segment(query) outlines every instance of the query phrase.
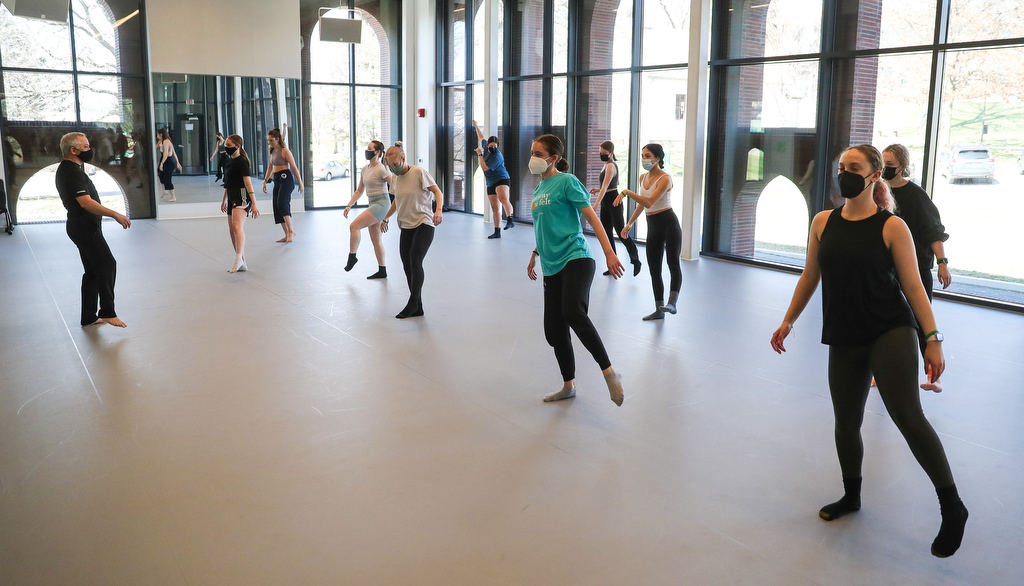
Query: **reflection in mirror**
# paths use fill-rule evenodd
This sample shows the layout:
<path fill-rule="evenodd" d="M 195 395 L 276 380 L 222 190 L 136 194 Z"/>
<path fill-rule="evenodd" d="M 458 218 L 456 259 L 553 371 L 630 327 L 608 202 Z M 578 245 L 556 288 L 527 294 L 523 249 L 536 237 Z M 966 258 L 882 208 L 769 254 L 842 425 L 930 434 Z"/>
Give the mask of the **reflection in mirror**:
<path fill-rule="evenodd" d="M 252 179 L 258 200 L 271 198 L 273 186 L 270 182 L 265 195 L 261 187 L 271 162 L 266 133 L 275 128 L 280 129 L 299 169 L 304 169 L 303 156 L 306 148 L 300 143 L 299 81 L 291 79 L 218 76 L 171 73 L 154 73 L 152 77 L 154 104 L 153 164 L 157 170 L 166 169 L 156 183 L 159 218 L 207 217 L 220 215 L 220 204 L 223 198 L 222 167 L 227 161 L 222 138 L 235 134 L 242 136 L 245 150 L 251 162 Z M 292 211 L 303 211 L 303 194 L 296 190 L 292 192 Z M 166 131 L 170 143 L 161 146 L 159 131 Z"/>
<path fill-rule="evenodd" d="M 141 0 L 70 0 L 71 26 L 66 22 L 42 21 L 13 15 L 5 4 L 0 7 L 0 44 L 2 84 L 5 99 L 0 125 L 3 154 L 2 168 L 12 218 L 19 223 L 62 221 L 66 216 L 54 186 L 53 168 L 60 162 L 59 140 L 67 132 L 84 132 L 96 151 L 93 164 L 85 166 L 106 205 L 137 218 L 152 217 L 149 166 L 142 153 L 152 137 L 147 134 L 145 79 L 138 75 L 143 71 Z"/>

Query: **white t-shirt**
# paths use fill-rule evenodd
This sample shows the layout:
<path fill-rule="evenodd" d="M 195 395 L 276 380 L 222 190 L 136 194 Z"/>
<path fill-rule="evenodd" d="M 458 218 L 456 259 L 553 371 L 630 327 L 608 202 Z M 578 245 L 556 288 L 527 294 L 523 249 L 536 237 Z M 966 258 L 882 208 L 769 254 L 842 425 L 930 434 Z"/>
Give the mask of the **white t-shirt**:
<path fill-rule="evenodd" d="M 414 166 L 410 166 L 409 170 L 401 175 L 391 174 L 387 180 L 395 199 L 399 227 L 403 229 L 415 228 L 425 223 L 433 224 L 433 218 L 434 212 L 432 204 L 435 195 L 428 189 L 437 185 L 429 173 L 421 168 Z"/>
<path fill-rule="evenodd" d="M 384 195 L 389 193 L 388 186 L 388 179 L 392 174 L 388 167 L 381 162 L 374 166 L 367 164 L 362 171 L 362 180 L 366 195 L 369 197 Z"/>

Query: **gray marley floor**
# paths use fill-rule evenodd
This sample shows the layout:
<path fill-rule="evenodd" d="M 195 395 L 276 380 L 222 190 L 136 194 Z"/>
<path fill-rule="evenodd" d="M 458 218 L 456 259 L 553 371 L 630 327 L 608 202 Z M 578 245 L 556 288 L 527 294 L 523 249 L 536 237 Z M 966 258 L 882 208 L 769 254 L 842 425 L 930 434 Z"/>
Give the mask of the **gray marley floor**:
<path fill-rule="evenodd" d="M 590 310 L 627 388 L 621 409 L 609 400 L 599 370 L 582 347 L 577 346 L 579 397 L 553 405 L 540 402 L 561 380 L 541 328 L 541 286 L 524 275 L 533 241 L 532 226 L 518 226 L 494 242 L 479 217 L 446 214 L 426 261 L 425 318 L 396 321 L 407 295 L 394 231 L 386 235 L 391 277 L 385 282 L 364 279 L 377 268 L 366 237 L 355 270 L 344 273 L 349 229 L 339 210 L 296 215 L 296 241 L 284 246 L 270 215 L 247 223 L 249 273 L 226 274 L 233 258 L 224 218 L 135 222 L 127 232 L 108 222 L 104 229 L 118 262 L 118 312 L 130 327 L 78 327 L 80 261 L 61 224 L 22 226 L 0 242 L 0 584 L 1020 584 L 1018 558 L 1024 549 L 1024 316 L 936 301 L 948 364 L 943 395 L 923 394 L 924 408 L 943 440 L 971 517 L 963 547 L 955 557 L 940 561 L 928 553 L 940 520 L 934 491 L 873 392 L 866 415 L 864 509 L 828 525 L 816 517 L 819 506 L 840 496 L 817 296 L 793 333 L 786 356 L 774 355 L 768 342 L 790 299 L 796 276 L 711 260 L 685 263 L 679 314 L 657 324 L 639 320 L 652 309 L 649 276 L 595 279 Z"/>

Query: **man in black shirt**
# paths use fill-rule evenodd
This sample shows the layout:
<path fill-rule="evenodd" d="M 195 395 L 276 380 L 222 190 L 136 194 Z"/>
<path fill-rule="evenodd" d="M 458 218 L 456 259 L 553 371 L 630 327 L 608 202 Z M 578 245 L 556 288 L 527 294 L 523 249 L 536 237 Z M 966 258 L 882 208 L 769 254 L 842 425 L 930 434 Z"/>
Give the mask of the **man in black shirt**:
<path fill-rule="evenodd" d="M 106 323 L 119 327 L 126 327 L 125 323 L 117 317 L 114 308 L 114 287 L 116 272 L 116 262 L 102 234 L 101 221 L 103 216 L 113 217 L 125 230 L 132 224 L 128 217 L 101 205 L 97 190 L 84 170 L 84 164 L 92 159 L 92 152 L 87 137 L 81 133 L 67 133 L 60 141 L 61 152 L 64 159 L 59 165 L 55 177 L 56 187 L 68 214 L 66 231 L 79 250 L 83 265 L 81 326 Z"/>

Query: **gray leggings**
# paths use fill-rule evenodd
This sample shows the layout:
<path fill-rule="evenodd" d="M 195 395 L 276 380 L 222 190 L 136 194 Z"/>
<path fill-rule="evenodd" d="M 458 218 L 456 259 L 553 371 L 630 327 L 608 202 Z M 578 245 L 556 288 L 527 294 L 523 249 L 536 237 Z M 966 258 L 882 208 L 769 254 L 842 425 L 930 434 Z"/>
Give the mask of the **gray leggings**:
<path fill-rule="evenodd" d="M 917 333 L 914 327 L 904 326 L 888 331 L 869 344 L 854 346 L 831 345 L 829 349 L 829 382 L 835 417 L 835 440 L 843 478 L 860 478 L 863 455 L 861 432 L 866 401 L 873 372 L 879 392 L 887 411 L 907 442 L 914 455 L 937 489 L 954 484 L 952 474 L 941 441 L 923 413 L 917 379 L 918 361 Z"/>

